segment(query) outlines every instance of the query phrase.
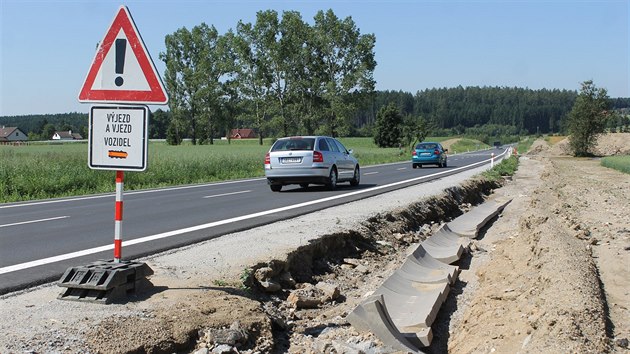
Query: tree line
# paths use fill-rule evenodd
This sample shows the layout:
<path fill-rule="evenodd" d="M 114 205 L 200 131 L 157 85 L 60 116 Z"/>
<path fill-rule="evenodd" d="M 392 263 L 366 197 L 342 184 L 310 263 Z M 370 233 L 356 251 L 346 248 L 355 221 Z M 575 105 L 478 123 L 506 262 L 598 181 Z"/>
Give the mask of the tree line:
<path fill-rule="evenodd" d="M 85 138 L 87 138 L 89 121 L 88 120 L 88 115 L 84 113 L 72 112 L 73 113 L 50 114 L 39 114 L 15 116 L 4 116 L 0 117 L 0 126 L 17 127 L 28 135 L 29 140 L 50 140 L 56 131 L 70 131 L 81 134 Z"/>
<path fill-rule="evenodd" d="M 56 131 L 70 131 L 81 134 L 84 139 L 88 139 L 89 129 L 89 115 L 86 113 L 73 112 L 71 113 L 47 114 L 37 114 L 13 116 L 0 116 L 0 126 L 13 127 L 17 127 L 28 135 L 28 139 L 32 141 L 46 140 L 50 140 Z M 159 109 L 157 111 L 150 114 L 149 134 L 149 138 L 154 139 L 164 139 L 166 136 L 166 128 L 170 119 L 170 112 Z"/>
<path fill-rule="evenodd" d="M 194 143 L 211 143 L 219 131 L 247 127 L 257 130 L 261 145 L 264 136 L 303 134 L 349 135 L 351 131 L 353 114 L 374 91 L 373 73 L 376 66 L 374 55 L 375 35 L 361 34 L 351 17 L 338 18 L 332 10 L 317 12 L 311 25 L 304 21 L 298 11 L 284 11 L 281 16 L 274 10 L 258 11 L 255 23 L 238 22 L 235 28 L 222 35 L 213 27 L 203 23 L 190 29 L 182 28 L 165 37 L 166 51 L 159 55 L 166 65 L 165 82 L 169 97 L 169 108 L 172 118 L 167 129 L 167 140 L 176 145 L 186 136 Z"/>
<path fill-rule="evenodd" d="M 423 118 L 432 124 L 438 135 L 453 135 L 462 134 L 465 129 L 489 124 L 514 127 L 520 134 L 555 133 L 563 130 L 563 122 L 574 103 L 578 92 L 570 90 L 546 89 L 536 90 L 512 87 L 465 87 L 459 86 L 454 88 L 436 88 L 419 91 L 415 94 L 399 91 L 387 91 L 377 95 L 373 109 L 361 112 L 357 118 L 359 123 L 370 124 L 375 118 L 379 108 L 390 103 L 395 103 L 403 116 L 409 115 Z"/>
<path fill-rule="evenodd" d="M 389 130 L 408 139 L 423 131 L 434 136 L 445 136 L 464 135 L 488 142 L 493 137 L 551 133 L 567 133 L 567 118 L 578 96 L 578 92 L 563 90 L 534 90 L 521 88 L 489 87 L 458 87 L 454 88 L 427 89 L 414 94 L 403 91 L 375 91 L 356 109 L 347 122 L 348 126 L 344 136 L 377 136 L 377 118 L 379 111 L 391 105 L 396 109 L 387 108 L 386 116 L 395 115 L 401 130 Z M 0 125 L 18 127 L 29 135 L 29 140 L 48 140 L 55 131 L 73 130 L 87 139 L 88 129 L 88 114 L 72 113 L 0 117 Z M 606 128 L 611 131 L 625 131 L 630 129 L 630 98 L 608 98 L 610 110 L 618 113 L 609 116 Z M 156 109 L 149 118 L 149 139 L 166 139 L 172 132 L 175 123 L 171 110 Z M 232 117 L 234 128 L 253 128 L 252 121 L 241 115 Z M 268 125 L 265 136 L 276 137 L 285 133 L 281 129 L 271 129 Z M 227 136 L 229 129 L 218 126 L 213 137 Z M 297 128 L 289 134 L 306 134 Z M 193 137 L 183 133 L 180 139 Z M 299 120 L 300 116 L 291 119 Z"/>

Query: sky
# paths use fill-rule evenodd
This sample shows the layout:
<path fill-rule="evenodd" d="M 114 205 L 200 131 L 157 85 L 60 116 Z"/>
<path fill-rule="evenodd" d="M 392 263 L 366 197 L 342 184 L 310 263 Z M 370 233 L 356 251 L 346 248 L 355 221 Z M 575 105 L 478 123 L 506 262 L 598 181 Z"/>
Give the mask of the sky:
<path fill-rule="evenodd" d="M 91 104 L 78 103 L 78 94 L 94 59 L 97 44 L 103 39 L 121 5 L 127 6 L 160 76 L 164 74 L 165 64 L 159 60 L 159 54 L 165 51 L 164 37 L 183 27 L 190 29 L 202 23 L 214 26 L 221 35 L 235 28 L 238 21 L 255 23 L 256 12 L 271 9 L 279 12 L 291 10 L 299 11 L 304 21 L 312 24 L 314 15 L 320 10 L 332 9 L 339 18 L 351 17 L 362 34 L 372 33 L 376 36 L 375 55 L 377 66 L 374 72 L 377 90 L 400 90 L 413 93 L 427 89 L 463 86 L 489 86 L 578 90 L 581 82 L 592 79 L 596 86 L 607 89 L 609 97 L 630 97 L 629 16 L 630 0 L 474 0 L 470 1 L 408 0 L 266 1 L 170 0 L 114 1 L 94 0 L 0 0 L 0 116 L 78 112 L 88 113 Z M 151 106 L 152 110 L 167 107 Z"/>

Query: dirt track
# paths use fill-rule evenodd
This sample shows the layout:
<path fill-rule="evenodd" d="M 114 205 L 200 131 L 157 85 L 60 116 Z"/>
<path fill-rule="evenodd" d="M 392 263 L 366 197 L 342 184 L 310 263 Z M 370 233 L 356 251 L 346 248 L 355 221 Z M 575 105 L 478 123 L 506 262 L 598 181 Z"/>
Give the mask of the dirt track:
<path fill-rule="evenodd" d="M 494 193 L 514 199 L 474 244 L 468 256 L 460 261 L 460 277 L 434 324 L 434 341 L 428 352 L 472 353 L 561 352 L 626 352 L 630 329 L 630 176 L 601 167 L 598 160 L 566 158 L 559 144 L 553 147 L 540 140 L 528 155 L 522 156 L 516 176 Z M 477 182 L 471 187 L 437 200 L 431 199 L 374 216 L 360 229 L 334 232 L 318 246 L 304 247 L 296 251 L 280 244 L 267 246 L 269 258 L 286 262 L 298 287 L 304 287 L 304 279 L 338 284 L 341 296 L 314 309 L 295 309 L 287 300 L 288 290 L 270 296 L 238 290 L 239 276 L 246 265 L 252 265 L 245 256 L 234 263 L 226 253 L 220 261 L 232 264 L 232 271 L 211 279 L 200 276 L 217 262 L 216 257 L 186 268 L 173 266 L 168 262 L 147 261 L 157 272 L 152 280 L 158 287 L 154 292 L 127 305 L 89 306 L 82 304 L 71 305 L 72 311 L 83 311 L 80 323 L 67 322 L 57 310 L 59 300 L 49 299 L 44 306 L 34 303 L 34 297 L 19 300 L 15 297 L 0 299 L 12 317 L 3 319 L 0 353 L 29 351 L 65 353 L 88 352 L 115 353 L 129 351 L 164 353 L 203 351 L 219 347 L 212 342 L 238 320 L 231 333 L 246 332 L 245 338 L 236 340 L 238 352 L 345 353 L 358 352 L 373 353 L 388 352 L 372 334 L 356 332 L 344 319 L 364 295 L 375 289 L 401 262 L 412 242 L 419 241 L 474 197 L 482 197 L 489 185 Z M 630 133 L 602 141 L 630 151 Z M 29 332 L 21 325 L 29 321 L 38 329 Z M 350 266 L 343 258 L 357 260 L 362 267 Z M 55 289 L 42 289 L 49 296 Z"/>

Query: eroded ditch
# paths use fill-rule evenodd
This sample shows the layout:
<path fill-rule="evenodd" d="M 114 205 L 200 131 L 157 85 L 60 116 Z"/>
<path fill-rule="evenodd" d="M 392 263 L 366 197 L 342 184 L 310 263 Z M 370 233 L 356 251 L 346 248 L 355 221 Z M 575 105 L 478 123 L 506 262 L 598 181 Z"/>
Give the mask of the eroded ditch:
<path fill-rule="evenodd" d="M 460 215 L 472 206 L 481 203 L 500 183 L 477 177 L 457 187 L 448 188 L 439 195 L 421 200 L 406 207 L 373 216 L 353 230 L 323 236 L 287 254 L 284 259 L 275 259 L 253 265 L 244 274 L 243 283 L 246 287 L 233 286 L 213 287 L 206 292 L 191 295 L 173 308 L 150 312 L 131 318 L 106 320 L 88 333 L 88 346 L 97 352 L 158 353 L 234 353 L 313 353 L 348 352 L 358 349 L 368 352 L 378 352 L 379 341 L 370 334 L 356 332 L 345 320 L 345 316 L 355 307 L 366 292 L 373 290 L 403 261 L 410 246 L 427 238 L 439 225 Z"/>

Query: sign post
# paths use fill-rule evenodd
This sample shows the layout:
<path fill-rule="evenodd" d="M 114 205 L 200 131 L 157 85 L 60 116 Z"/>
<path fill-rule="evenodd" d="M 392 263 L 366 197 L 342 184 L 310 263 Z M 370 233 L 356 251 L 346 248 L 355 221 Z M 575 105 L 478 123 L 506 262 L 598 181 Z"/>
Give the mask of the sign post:
<path fill-rule="evenodd" d="M 122 231 L 123 209 L 124 170 L 135 171 L 144 171 L 147 167 L 148 133 L 148 106 L 93 106 L 90 111 L 89 144 L 89 166 L 93 169 L 116 170 L 116 193 L 115 216 L 114 245 L 114 262 L 119 263 L 122 257 Z"/>
<path fill-rule="evenodd" d="M 147 167 L 148 133 L 148 122 L 149 110 L 146 104 L 166 105 L 168 101 L 168 96 L 158 73 L 128 8 L 124 6 L 120 6 L 111 24 L 99 46 L 78 96 L 79 103 L 103 103 L 107 105 L 92 107 L 90 111 L 89 146 L 89 167 L 93 169 L 116 170 L 116 196 L 114 250 L 114 261 L 121 262 L 124 171 L 145 171 Z"/>
<path fill-rule="evenodd" d="M 93 169 L 116 170 L 116 192 L 114 242 L 114 261 L 108 260 L 95 262 L 85 267 L 72 267 L 66 270 L 58 285 L 67 289 L 59 295 L 59 299 L 108 303 L 115 301 L 141 288 L 152 286 L 145 277 L 154 273 L 146 263 L 126 261 L 122 262 L 122 232 L 124 171 L 143 171 L 147 168 L 148 128 L 149 109 L 146 104 L 166 105 L 169 100 L 161 80 L 127 7 L 121 6 L 115 16 L 98 49 L 78 97 L 80 103 L 100 103 L 105 105 L 90 107 L 89 146 L 89 167 Z"/>
<path fill-rule="evenodd" d="M 84 267 L 72 267 L 67 269 L 57 285 L 67 289 L 59 295 L 59 299 L 108 303 L 115 301 L 151 284 L 145 277 L 154 273 L 146 263 L 127 261 L 122 262 L 122 232 L 124 171 L 143 171 L 147 168 L 148 128 L 149 109 L 146 104 L 166 105 L 169 100 L 161 80 L 127 7 L 121 6 L 99 46 L 78 98 L 81 103 L 99 103 L 104 105 L 90 107 L 89 146 L 89 167 L 93 169 L 116 170 L 116 193 L 114 239 L 114 260 L 98 261 Z"/>
<path fill-rule="evenodd" d="M 115 218 L 114 248 L 114 262 L 120 263 L 122 256 L 122 229 L 123 207 L 123 200 L 124 178 L 124 171 L 116 171 L 116 195 Z"/>

